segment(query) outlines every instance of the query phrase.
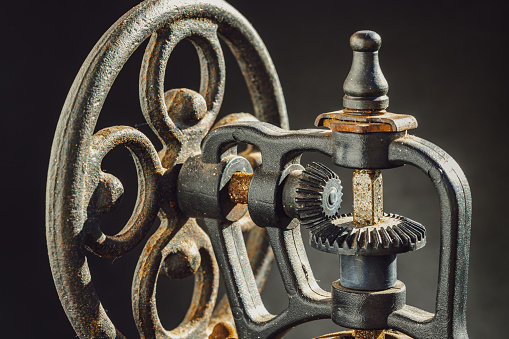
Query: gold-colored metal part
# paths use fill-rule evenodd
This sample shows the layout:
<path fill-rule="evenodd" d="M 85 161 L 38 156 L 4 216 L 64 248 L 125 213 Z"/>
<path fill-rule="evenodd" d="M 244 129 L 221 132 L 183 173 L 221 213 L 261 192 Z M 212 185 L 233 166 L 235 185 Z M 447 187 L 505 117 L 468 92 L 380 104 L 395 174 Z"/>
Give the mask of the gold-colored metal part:
<path fill-rule="evenodd" d="M 385 330 L 355 330 L 354 333 L 355 339 L 385 339 Z"/>
<path fill-rule="evenodd" d="M 354 170 L 353 177 L 353 223 L 359 226 L 369 226 L 376 225 L 380 220 L 383 214 L 383 187 L 382 174 L 380 170 L 370 170 L 362 169 L 360 170 Z"/>
<path fill-rule="evenodd" d="M 392 330 L 352 330 L 350 331 L 346 331 L 330 334 L 324 335 L 314 339 L 376 339 L 413 339 L 405 334 Z"/>
<path fill-rule="evenodd" d="M 248 194 L 249 185 L 253 175 L 254 174 L 241 172 L 237 172 L 233 174 L 228 186 L 228 194 L 231 201 L 235 203 L 242 204 L 247 204 Z"/>
<path fill-rule="evenodd" d="M 320 114 L 315 121 L 315 126 L 324 126 L 329 128 L 334 131 L 356 133 L 393 132 L 400 132 L 417 128 L 417 120 L 411 115 L 391 113 L 384 111 L 372 111 L 368 110 L 364 111 L 352 110 L 345 109 L 343 110 Z"/>
<path fill-rule="evenodd" d="M 214 327 L 211 334 L 209 335 L 208 339 L 238 339 L 238 336 L 234 327 L 233 326 L 226 322 L 218 322 Z"/>

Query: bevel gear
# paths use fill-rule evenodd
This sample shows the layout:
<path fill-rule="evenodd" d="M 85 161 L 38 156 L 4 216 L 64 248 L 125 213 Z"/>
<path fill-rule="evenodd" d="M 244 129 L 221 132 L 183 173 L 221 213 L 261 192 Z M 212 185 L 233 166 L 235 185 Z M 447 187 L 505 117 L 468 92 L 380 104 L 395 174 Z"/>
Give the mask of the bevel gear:
<path fill-rule="evenodd" d="M 426 231 L 424 226 L 419 223 L 400 215 L 385 213 L 378 224 L 373 226 L 364 226 L 360 227 L 354 224 L 352 213 L 348 214 L 343 214 L 334 220 L 329 220 L 325 221 L 310 230 L 310 241 L 312 247 L 321 251 L 334 254 L 357 255 L 386 255 L 413 251 L 422 248 L 426 242 Z"/>
<path fill-rule="evenodd" d="M 296 190 L 295 200 L 297 216 L 303 226 L 311 229 L 327 221 L 333 220 L 338 214 L 342 200 L 342 190 L 341 181 L 335 173 L 322 164 L 314 162 L 306 166 L 299 178 Z"/>

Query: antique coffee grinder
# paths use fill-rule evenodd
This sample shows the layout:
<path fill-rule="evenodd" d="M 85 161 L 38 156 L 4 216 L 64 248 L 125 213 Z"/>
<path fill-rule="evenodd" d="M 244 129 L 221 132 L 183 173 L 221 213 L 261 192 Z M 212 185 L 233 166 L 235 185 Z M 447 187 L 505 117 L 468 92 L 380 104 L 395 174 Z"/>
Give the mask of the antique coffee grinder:
<path fill-rule="evenodd" d="M 223 0 L 146 0 L 117 21 L 97 43 L 80 70 L 65 102 L 53 143 L 47 188 L 47 241 L 52 271 L 60 300 L 77 334 L 83 338 L 124 338 L 107 315 L 95 291 L 86 256 L 120 257 L 141 244 L 158 216 L 162 223 L 145 243 L 135 271 L 132 286 L 132 311 L 141 338 L 280 338 L 297 325 L 313 320 L 330 318 L 334 323 L 353 330 L 326 335 L 319 338 L 468 338 L 466 326 L 466 294 L 470 229 L 471 200 L 468 182 L 456 162 L 436 145 L 407 133 L 418 126 L 413 116 L 388 112 L 388 85 L 379 66 L 380 35 L 371 31 L 358 31 L 350 40 L 354 60 L 344 85 L 343 109 L 318 115 L 314 129 L 289 131 L 284 101 L 275 69 L 259 36 L 245 18 Z M 434 184 L 440 200 L 440 261 L 435 314 L 407 305 L 405 284 L 397 279 L 397 255 L 423 247 L 426 242 L 426 227 L 404 216 L 384 212 L 382 171 L 407 164 L 420 168 Z M 165 146 L 159 152 L 141 131 L 127 126 L 113 126 L 95 132 L 95 124 L 112 83 L 134 50 L 149 36 L 139 80 L 142 114 Z M 124 188 L 119 179 L 101 169 L 101 161 L 109 151 L 121 145 L 131 150 L 138 173 L 138 198 L 131 217 L 121 232 L 112 236 L 102 233 L 99 219 L 120 203 Z M 157 311 L 156 286 L 159 276 L 177 279 L 195 275 L 194 298 L 183 322 L 173 330 L 164 329 Z M 224 94 L 225 66 L 219 38 L 226 42 L 239 63 L 253 102 L 254 114 L 233 113 L 215 122 Z M 189 89 L 164 90 L 165 67 L 173 48 L 184 39 L 192 41 L 201 61 L 201 83 L 199 93 Z M 301 231 L 309 232 L 313 249 L 339 256 L 339 279 L 326 291 L 317 285 L 302 242 Z M 278 266 L 289 301 L 287 309 L 275 315 L 268 312 L 259 296 L 273 258 Z M 318 152 L 330 157 L 335 166 L 353 169 L 353 213 L 342 213 L 343 179 L 319 162 L 301 166 L 300 159 L 304 152 Z M 219 278 L 224 280 L 227 297 L 216 303 Z M 237 152 L 237 144 L 248 144 L 246 151 Z"/>

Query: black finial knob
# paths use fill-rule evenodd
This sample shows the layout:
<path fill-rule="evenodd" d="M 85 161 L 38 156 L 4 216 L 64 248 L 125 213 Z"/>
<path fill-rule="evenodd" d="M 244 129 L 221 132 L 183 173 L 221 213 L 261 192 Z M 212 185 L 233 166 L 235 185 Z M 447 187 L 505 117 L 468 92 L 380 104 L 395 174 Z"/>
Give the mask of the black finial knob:
<path fill-rule="evenodd" d="M 351 69 L 344 83 L 343 87 L 345 94 L 343 101 L 343 107 L 356 110 L 382 110 L 387 108 L 389 104 L 388 91 L 388 84 L 380 68 L 378 56 L 378 51 L 381 46 L 381 37 L 375 32 L 367 30 L 357 32 L 350 37 L 350 45 L 353 51 L 353 59 Z"/>

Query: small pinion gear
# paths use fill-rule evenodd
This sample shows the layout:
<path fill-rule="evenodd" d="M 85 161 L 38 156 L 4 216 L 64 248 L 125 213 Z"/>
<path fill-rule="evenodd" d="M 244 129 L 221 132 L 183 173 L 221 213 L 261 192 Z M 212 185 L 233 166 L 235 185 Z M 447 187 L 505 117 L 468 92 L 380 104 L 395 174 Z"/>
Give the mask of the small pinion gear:
<path fill-rule="evenodd" d="M 312 228 L 321 224 L 326 221 L 330 221 L 336 217 L 340 208 L 342 200 L 342 190 L 341 181 L 337 175 L 328 168 L 322 164 L 314 162 L 306 166 L 299 178 L 295 194 L 295 200 L 297 216 L 302 225 L 308 228 Z"/>
<path fill-rule="evenodd" d="M 312 247 L 321 251 L 334 254 L 355 255 L 383 255 L 394 254 L 417 250 L 423 247 L 426 242 L 426 231 L 424 226 L 419 223 L 400 215 L 385 213 L 377 225 L 360 227 L 354 224 L 352 213 L 344 214 L 333 220 L 323 222 L 319 225 L 310 230 L 310 241 Z"/>

